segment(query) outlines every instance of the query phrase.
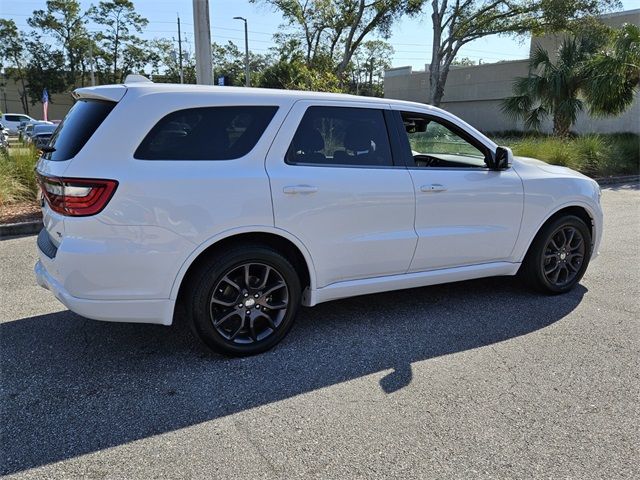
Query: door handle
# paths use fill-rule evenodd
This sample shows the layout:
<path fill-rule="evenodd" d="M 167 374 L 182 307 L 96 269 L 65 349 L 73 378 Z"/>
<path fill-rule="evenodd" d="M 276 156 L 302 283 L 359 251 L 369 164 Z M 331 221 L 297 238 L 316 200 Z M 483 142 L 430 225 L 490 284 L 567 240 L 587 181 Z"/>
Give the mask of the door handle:
<path fill-rule="evenodd" d="M 429 193 L 430 192 L 439 192 L 446 191 L 447 189 L 444 185 L 440 184 L 430 184 L 428 185 L 423 185 L 420 187 L 420 191 Z"/>
<path fill-rule="evenodd" d="M 317 186 L 305 185 L 296 185 L 292 186 L 285 186 L 282 191 L 286 194 L 308 194 L 315 193 L 319 190 Z"/>

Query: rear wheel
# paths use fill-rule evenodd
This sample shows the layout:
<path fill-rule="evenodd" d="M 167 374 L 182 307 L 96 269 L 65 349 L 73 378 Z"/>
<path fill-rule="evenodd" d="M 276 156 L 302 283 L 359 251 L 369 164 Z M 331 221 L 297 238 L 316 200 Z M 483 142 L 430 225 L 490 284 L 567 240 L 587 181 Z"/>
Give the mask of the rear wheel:
<path fill-rule="evenodd" d="M 276 251 L 266 247 L 256 245 L 237 247 L 206 261 L 194 276 L 190 285 L 189 316 L 196 333 L 210 348 L 221 353 L 238 356 L 257 354 L 268 350 L 284 338 L 293 324 L 300 303 L 301 291 L 300 282 L 296 271 L 287 259 Z"/>
<path fill-rule="evenodd" d="M 526 281 L 537 290 L 554 294 L 564 293 L 572 289 L 581 279 L 585 272 L 589 262 L 591 253 L 591 235 L 589 229 L 582 219 L 569 215 L 557 219 L 545 225 L 537 235 L 525 259 L 522 273 Z"/>

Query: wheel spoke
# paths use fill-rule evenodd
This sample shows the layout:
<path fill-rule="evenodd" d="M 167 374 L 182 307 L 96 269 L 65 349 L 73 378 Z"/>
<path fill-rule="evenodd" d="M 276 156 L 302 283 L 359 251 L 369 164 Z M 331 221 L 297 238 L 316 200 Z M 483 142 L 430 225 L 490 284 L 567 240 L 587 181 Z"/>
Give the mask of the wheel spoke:
<path fill-rule="evenodd" d="M 244 329 L 245 323 L 245 317 L 241 315 L 242 321 L 240 325 L 236 331 L 229 337 L 229 340 L 234 340 L 240 332 Z"/>
<path fill-rule="evenodd" d="M 223 323 L 229 319 L 236 315 L 238 315 L 238 312 L 234 311 L 231 311 L 231 312 L 225 315 L 219 319 L 214 322 L 214 326 L 217 327 L 218 327 Z"/>
<path fill-rule="evenodd" d="M 256 287 L 259 291 L 265 288 L 267 284 L 269 276 L 271 272 L 271 267 L 265 265 L 265 269 L 264 276 L 260 284 Z"/>
<path fill-rule="evenodd" d="M 573 252 L 574 251 L 578 250 L 583 245 L 584 241 L 584 239 L 580 236 L 576 245 L 569 245 L 569 250 Z"/>
<path fill-rule="evenodd" d="M 560 265 L 558 265 L 558 267 L 551 272 L 549 273 L 553 273 L 553 277 L 552 275 L 551 280 L 553 283 L 558 283 L 558 279 L 560 275 L 562 268 L 561 270 Z"/>
<path fill-rule="evenodd" d="M 276 326 L 271 317 L 263 312 L 262 311 L 258 318 L 265 318 L 270 328 L 275 331 L 276 330 Z"/>
<path fill-rule="evenodd" d="M 214 297 L 212 297 L 211 302 L 211 304 L 218 304 L 226 307 L 230 307 L 234 305 L 235 305 L 236 301 L 235 299 L 231 301 L 226 301 L 218 299 Z"/>
<path fill-rule="evenodd" d="M 242 290 L 242 288 L 236 283 L 230 279 L 228 275 L 226 275 L 222 280 L 234 288 L 239 292 L 243 291 Z"/>
<path fill-rule="evenodd" d="M 284 282 L 278 282 L 277 284 L 271 287 L 263 293 L 264 298 L 265 297 L 274 292 L 282 288 L 286 287 L 286 286 Z"/>
<path fill-rule="evenodd" d="M 245 264 L 244 267 L 244 279 L 245 287 L 249 288 L 250 286 L 250 264 Z"/>
<path fill-rule="evenodd" d="M 249 327 L 249 331 L 251 339 L 255 342 L 259 341 L 258 340 L 257 335 L 255 328 L 255 319 L 250 319 Z"/>
<path fill-rule="evenodd" d="M 570 230 L 569 228 L 570 236 L 567 238 L 565 234 L 566 242 L 565 246 L 570 247 L 571 243 L 572 242 L 575 235 L 576 230 L 572 228 Z"/>
<path fill-rule="evenodd" d="M 269 304 L 265 302 L 264 306 L 269 309 L 272 310 L 279 310 L 286 309 L 288 305 L 288 302 L 281 302 L 274 304 Z"/>

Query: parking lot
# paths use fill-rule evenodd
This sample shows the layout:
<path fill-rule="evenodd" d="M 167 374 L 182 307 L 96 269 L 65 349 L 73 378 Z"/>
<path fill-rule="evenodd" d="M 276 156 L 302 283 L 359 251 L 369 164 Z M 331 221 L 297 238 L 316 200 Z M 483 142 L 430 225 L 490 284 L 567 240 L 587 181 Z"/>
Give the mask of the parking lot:
<path fill-rule="evenodd" d="M 497 278 L 360 297 L 303 309 L 291 335 L 273 351 L 252 358 L 230 359 L 206 353 L 182 322 L 171 327 L 102 323 L 73 315 L 36 284 L 31 270 L 36 258 L 34 236 L 0 241 L 0 297 L 2 473 L 22 478 L 391 478 L 639 478 L 640 374 L 640 192 L 635 184 L 604 189 L 605 234 L 600 257 L 591 265 L 581 285 L 568 295 L 551 297 L 532 294 L 512 278 Z"/>

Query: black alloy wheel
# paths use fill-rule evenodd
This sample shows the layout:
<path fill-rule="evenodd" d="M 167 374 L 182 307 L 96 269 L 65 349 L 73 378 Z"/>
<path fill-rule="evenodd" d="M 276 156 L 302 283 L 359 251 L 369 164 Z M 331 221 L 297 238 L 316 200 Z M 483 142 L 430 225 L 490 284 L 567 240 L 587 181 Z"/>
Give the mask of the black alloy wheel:
<path fill-rule="evenodd" d="M 240 245 L 203 260 L 189 280 L 187 288 L 187 313 L 194 331 L 205 344 L 213 350 L 229 355 L 238 356 L 252 355 L 266 351 L 283 339 L 291 328 L 301 301 L 301 288 L 298 273 L 286 257 L 272 248 L 261 245 Z"/>
<path fill-rule="evenodd" d="M 580 281 L 585 272 L 591 257 L 592 242 L 590 229 L 581 218 L 571 215 L 567 215 L 551 220 L 542 227 L 532 243 L 522 265 L 520 273 L 524 280 L 535 289 L 546 293 L 557 294 L 568 292 Z"/>

